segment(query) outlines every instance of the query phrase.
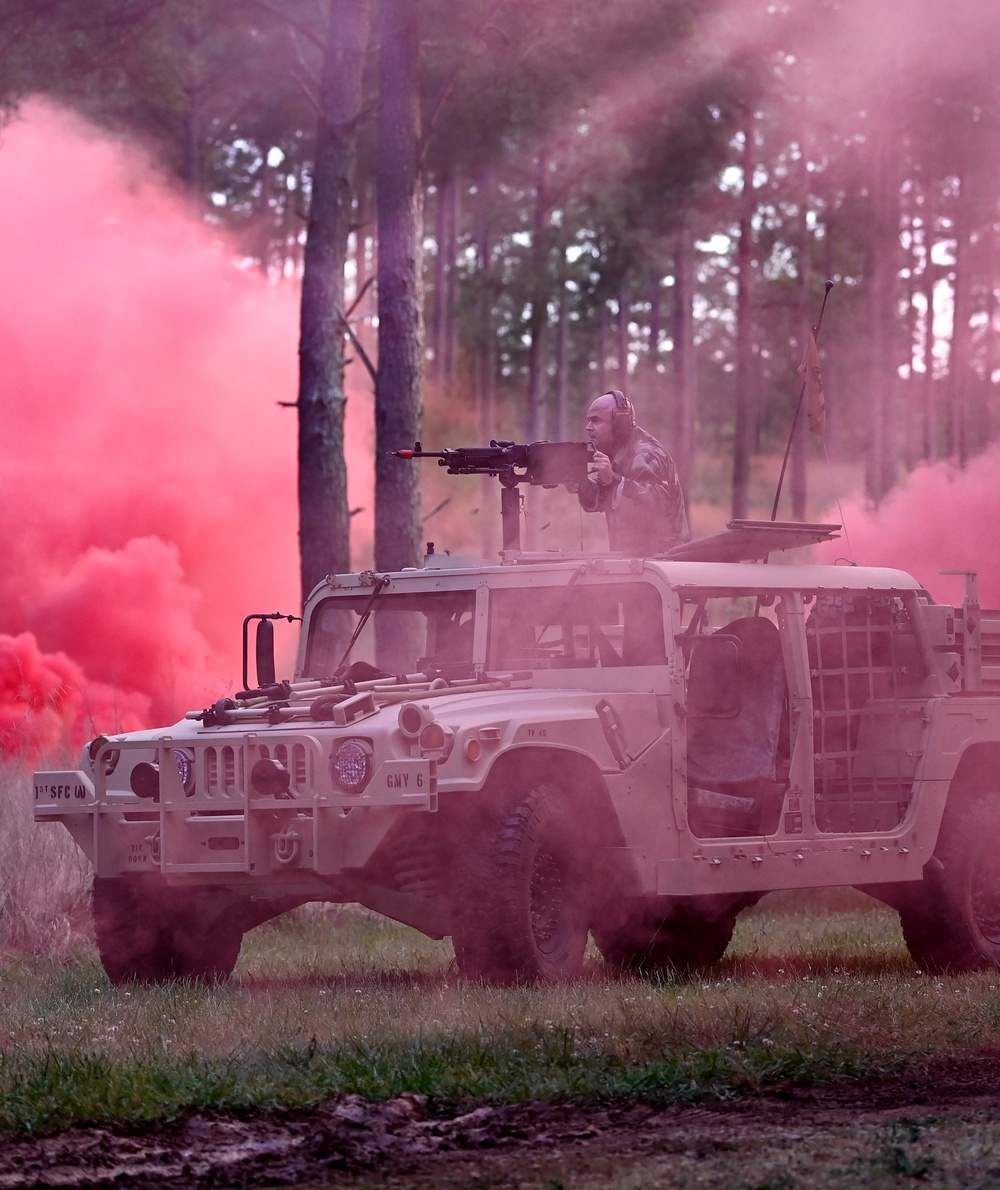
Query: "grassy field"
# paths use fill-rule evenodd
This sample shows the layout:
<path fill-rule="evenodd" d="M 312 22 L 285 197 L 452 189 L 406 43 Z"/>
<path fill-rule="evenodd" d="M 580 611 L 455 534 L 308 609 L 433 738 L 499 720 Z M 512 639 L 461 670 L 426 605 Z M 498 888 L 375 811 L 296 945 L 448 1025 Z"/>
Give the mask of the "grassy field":
<path fill-rule="evenodd" d="M 875 1074 L 930 1057 L 994 1046 L 1000 1041 L 1000 980 L 993 974 L 934 980 L 917 975 L 904 949 L 895 915 L 852 893 L 828 894 L 808 906 L 773 896 L 741 919 L 729 953 L 709 979 L 657 983 L 609 978 L 596 955 L 581 983 L 540 989 L 498 990 L 465 984 L 456 977 L 448 943 L 435 943 L 356 908 L 297 913 L 249 934 L 233 982 L 217 989 L 186 985 L 111 988 L 87 945 L 62 960 L 7 951 L 0 995 L 0 1129 L 9 1134 L 60 1129 L 77 1122 L 169 1119 L 193 1107 L 239 1109 L 310 1104 L 344 1091 L 378 1099 L 415 1091 L 445 1105 L 476 1099 L 501 1102 L 566 1096 L 593 1100 L 624 1095 L 661 1103 L 738 1095 L 784 1079 L 818 1080 Z"/>
<path fill-rule="evenodd" d="M 539 1190 L 676 1190 L 694 1185 L 757 1190 L 866 1183 L 873 1190 L 907 1181 L 966 1189 L 1000 1185 L 1000 1131 L 991 1109 L 868 1112 L 781 1105 L 785 1099 L 757 1095 L 769 1088 L 864 1087 L 866 1079 L 912 1070 L 925 1090 L 948 1063 L 1000 1048 L 1000 974 L 941 979 L 922 976 L 908 957 L 895 913 L 852 891 L 772 895 L 740 917 L 730 951 L 708 978 L 652 981 L 615 979 L 592 953 L 583 981 L 537 989 L 490 989 L 459 980 L 448 942 L 437 943 L 356 907 L 302 909 L 248 934 L 233 980 L 225 986 L 110 987 L 89 935 L 86 868 L 64 834 L 31 823 L 26 775 L 0 770 L 0 1136 L 14 1140 L 55 1134 L 76 1124 L 110 1125 L 113 1133 L 220 1111 L 250 1116 L 259 1109 L 310 1107 L 350 1092 L 378 1102 L 408 1092 L 428 1097 L 428 1110 L 447 1118 L 479 1104 L 569 1103 L 600 1113 L 607 1104 L 702 1105 L 701 1112 L 650 1117 L 653 1122 L 585 1144 L 477 1151 L 398 1176 L 391 1167 L 343 1181 L 356 1190 L 518 1186 Z"/>

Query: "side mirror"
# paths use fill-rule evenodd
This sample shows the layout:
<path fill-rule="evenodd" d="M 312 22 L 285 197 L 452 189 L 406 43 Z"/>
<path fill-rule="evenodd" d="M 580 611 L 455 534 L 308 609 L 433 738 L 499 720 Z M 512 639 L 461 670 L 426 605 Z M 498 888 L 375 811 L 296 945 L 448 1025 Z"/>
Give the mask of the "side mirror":
<path fill-rule="evenodd" d="M 274 640 L 274 628 L 273 621 L 269 619 L 260 619 L 257 624 L 255 639 L 255 657 L 257 684 L 260 689 L 276 684 L 276 670 Z"/>

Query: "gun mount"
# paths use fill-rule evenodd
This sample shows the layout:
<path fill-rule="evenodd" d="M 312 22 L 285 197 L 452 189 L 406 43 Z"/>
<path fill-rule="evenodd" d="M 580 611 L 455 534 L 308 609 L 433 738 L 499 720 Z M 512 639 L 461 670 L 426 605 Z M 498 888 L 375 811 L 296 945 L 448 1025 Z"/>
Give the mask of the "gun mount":
<path fill-rule="evenodd" d="M 522 483 L 550 488 L 565 485 L 577 485 L 586 481 L 588 466 L 594 455 L 593 444 L 585 442 L 540 442 L 525 444 L 494 440 L 487 447 L 453 448 L 437 451 L 423 451 L 418 441 L 413 448 L 390 452 L 399 459 L 434 458 L 453 475 L 493 475 L 501 482 L 501 511 L 503 551 L 520 552 L 520 497 L 516 488 Z"/>

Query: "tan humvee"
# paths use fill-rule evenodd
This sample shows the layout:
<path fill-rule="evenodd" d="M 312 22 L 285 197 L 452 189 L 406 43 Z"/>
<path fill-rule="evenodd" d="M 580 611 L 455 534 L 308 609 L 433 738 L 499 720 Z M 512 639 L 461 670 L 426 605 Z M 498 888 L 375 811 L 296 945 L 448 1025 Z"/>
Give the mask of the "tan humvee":
<path fill-rule="evenodd" d="M 1000 612 L 979 612 L 973 582 L 963 608 L 935 605 L 910 574 L 884 569 L 779 563 L 769 552 L 830 536 L 833 529 L 744 523 L 660 559 L 507 553 L 495 566 L 431 555 L 421 570 L 331 576 L 306 601 L 294 678 L 276 684 L 262 648 L 263 683 L 164 729 L 98 737 L 85 749 L 78 770 L 35 774 L 35 817 L 63 823 L 95 866 L 93 913 L 102 960 L 111 979 L 222 978 L 234 968 L 244 931 L 305 901 L 357 902 L 434 937 L 451 936 L 462 973 L 503 983 L 572 977 L 580 969 L 589 932 L 608 963 L 625 970 L 685 969 L 713 963 L 725 952 L 738 912 L 772 890 L 855 885 L 898 909 L 911 954 L 924 971 L 963 970 L 1000 963 Z"/>

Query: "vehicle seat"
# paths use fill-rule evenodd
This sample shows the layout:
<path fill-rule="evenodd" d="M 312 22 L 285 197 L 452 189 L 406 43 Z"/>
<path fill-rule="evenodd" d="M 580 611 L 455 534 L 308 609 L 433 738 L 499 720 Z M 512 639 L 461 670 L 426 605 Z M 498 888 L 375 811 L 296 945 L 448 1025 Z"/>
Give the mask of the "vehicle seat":
<path fill-rule="evenodd" d="M 745 617 L 720 628 L 718 635 L 735 637 L 740 642 L 742 685 L 739 712 L 731 717 L 689 714 L 687 727 L 689 811 L 693 831 L 710 837 L 729 837 L 742 834 L 772 833 L 776 826 L 787 782 L 779 761 L 787 755 L 787 688 L 779 631 L 773 622 L 761 617 Z M 689 705 L 699 705 L 690 695 L 701 684 L 718 683 L 718 675 L 711 670 L 711 654 L 693 652 L 689 678 Z"/>

